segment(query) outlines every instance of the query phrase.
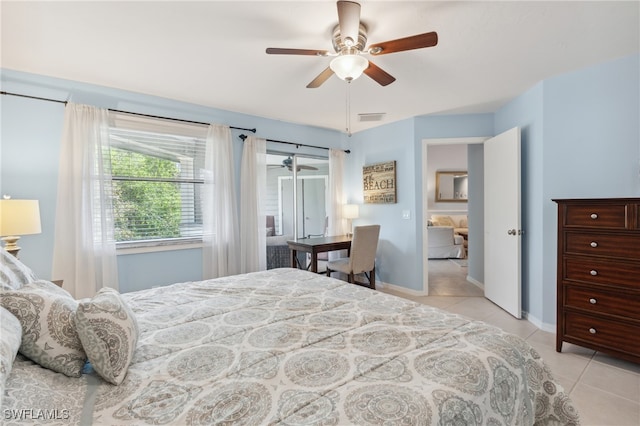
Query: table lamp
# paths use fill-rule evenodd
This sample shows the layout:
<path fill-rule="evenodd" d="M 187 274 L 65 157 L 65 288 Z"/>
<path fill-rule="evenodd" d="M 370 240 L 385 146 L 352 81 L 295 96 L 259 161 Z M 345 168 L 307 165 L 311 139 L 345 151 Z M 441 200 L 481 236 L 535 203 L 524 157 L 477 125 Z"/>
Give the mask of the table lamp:
<path fill-rule="evenodd" d="M 4 247 L 6 251 L 17 257 L 20 248 L 16 244 L 20 237 L 19 235 L 28 235 L 41 233 L 41 226 L 38 200 L 14 200 L 6 197 L 0 200 L 0 235 L 5 243 Z"/>
<path fill-rule="evenodd" d="M 357 219 L 359 216 L 359 206 L 356 204 L 344 204 L 343 207 L 343 217 L 348 220 L 348 229 L 347 236 L 353 236 L 352 223 L 352 219 Z"/>

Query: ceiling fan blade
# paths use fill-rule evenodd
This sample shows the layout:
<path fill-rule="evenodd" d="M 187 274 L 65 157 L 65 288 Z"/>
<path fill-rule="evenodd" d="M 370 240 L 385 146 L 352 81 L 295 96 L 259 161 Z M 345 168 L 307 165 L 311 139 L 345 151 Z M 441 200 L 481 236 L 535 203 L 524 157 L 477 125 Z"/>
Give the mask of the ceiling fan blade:
<path fill-rule="evenodd" d="M 437 45 L 438 37 L 436 31 L 403 38 L 370 45 L 369 52 L 373 55 L 379 55 L 422 48 L 431 47 Z"/>
<path fill-rule="evenodd" d="M 364 71 L 364 73 L 382 86 L 386 86 L 390 84 L 396 80 L 395 78 L 379 67 L 374 64 L 373 62 L 369 61 L 369 66 Z"/>
<path fill-rule="evenodd" d="M 300 165 L 297 167 L 298 171 L 299 171 L 303 169 L 306 170 L 311 170 L 315 171 L 319 170 L 315 167 L 307 165 Z"/>
<path fill-rule="evenodd" d="M 310 88 L 316 88 L 323 84 L 324 82 L 334 74 L 333 69 L 332 71 L 330 67 L 328 67 L 323 71 L 313 80 L 305 87 Z"/>
<path fill-rule="evenodd" d="M 348 47 L 355 46 L 358 42 L 360 19 L 360 13 L 361 7 L 358 3 L 351 1 L 337 1 L 338 18 L 341 38 L 343 43 Z"/>
<path fill-rule="evenodd" d="M 301 49 L 279 48 L 267 48 L 266 51 L 267 54 L 275 54 L 298 55 L 323 56 L 327 56 L 329 52 L 326 50 Z"/>

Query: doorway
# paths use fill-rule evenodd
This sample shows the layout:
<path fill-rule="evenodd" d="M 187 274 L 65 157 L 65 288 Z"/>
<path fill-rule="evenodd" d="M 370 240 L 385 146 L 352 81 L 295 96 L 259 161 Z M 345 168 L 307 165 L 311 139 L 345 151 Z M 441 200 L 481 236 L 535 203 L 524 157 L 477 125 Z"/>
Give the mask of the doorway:
<path fill-rule="evenodd" d="M 469 230 L 468 220 L 469 208 L 468 162 L 469 143 L 430 143 L 427 147 L 427 169 L 426 176 L 427 184 L 423 190 L 423 196 L 426 200 L 428 225 L 426 231 L 429 241 L 424 263 L 428 269 L 429 294 L 440 296 L 471 296 L 480 297 L 484 295 L 482 287 L 469 278 L 469 262 L 473 260 L 474 253 L 469 249 L 469 234 L 474 232 Z M 464 185 L 456 187 L 456 181 L 460 177 L 464 177 Z"/>
<path fill-rule="evenodd" d="M 470 188 L 469 193 L 469 248 L 474 254 L 469 265 L 469 273 L 472 277 L 474 264 L 481 266 L 481 274 L 477 275 L 482 281 L 484 289 L 484 296 L 515 317 L 522 318 L 522 297 L 521 255 L 522 247 L 521 196 L 521 146 L 520 129 L 515 127 L 490 138 L 458 139 L 445 139 L 425 140 L 422 146 L 422 178 L 423 188 L 427 188 L 428 164 L 428 144 L 442 144 L 465 143 L 469 144 L 469 169 L 470 187 L 478 178 L 482 181 L 477 192 Z M 423 291 L 429 293 L 429 264 L 423 260 Z M 427 197 L 423 197 L 423 227 L 428 224 L 428 208 Z M 423 253 L 427 253 L 429 236 L 427 232 L 423 232 Z M 471 148 L 481 144 L 482 155 L 471 155 Z M 479 160 L 481 172 L 472 172 Z M 473 220 L 478 214 L 482 214 L 482 220 Z M 477 204 L 472 203 L 475 198 Z M 478 261 L 481 256 L 482 262 Z"/>
<path fill-rule="evenodd" d="M 482 157 L 482 145 L 487 138 L 472 138 L 425 139 L 422 144 L 423 218 L 423 290 L 430 295 L 455 296 L 485 296 L 482 286 L 483 262 L 483 224 L 482 199 L 482 178 L 482 160 L 478 163 L 477 157 Z M 462 230 L 456 239 L 463 239 L 466 255 L 464 259 L 449 258 L 429 259 L 428 229 L 432 215 L 448 216 L 454 221 L 453 225 L 460 231 L 460 218 L 466 217 L 467 231 Z M 468 172 L 469 178 L 468 200 L 464 202 L 444 202 L 436 201 L 436 171 L 464 170 Z M 476 280 L 473 276 L 481 278 Z"/>

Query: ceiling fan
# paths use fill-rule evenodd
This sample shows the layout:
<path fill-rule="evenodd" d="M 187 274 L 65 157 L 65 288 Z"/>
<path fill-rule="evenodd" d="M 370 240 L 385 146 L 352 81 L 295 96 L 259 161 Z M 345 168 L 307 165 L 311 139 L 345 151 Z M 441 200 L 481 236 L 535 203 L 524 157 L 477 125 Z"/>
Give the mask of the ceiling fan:
<path fill-rule="evenodd" d="M 269 165 L 269 167 L 285 168 L 285 167 L 290 171 L 292 171 L 293 160 L 291 156 L 287 157 L 289 158 L 284 159 L 280 165 Z M 297 171 L 304 170 L 318 170 L 317 168 L 312 166 L 299 164 L 297 166 Z"/>
<path fill-rule="evenodd" d="M 266 48 L 266 54 L 273 54 L 327 56 L 335 56 L 330 65 L 305 87 L 310 88 L 317 88 L 335 73 L 340 78 L 349 82 L 357 78 L 363 73 L 384 87 L 393 82 L 395 78 L 361 55 L 369 54 L 374 56 L 392 53 L 435 46 L 439 40 L 436 32 L 425 33 L 394 40 L 373 44 L 366 49 L 367 37 L 367 28 L 360 20 L 361 4 L 351 1 L 337 1 L 338 24 L 333 31 L 332 41 L 335 53 L 324 50 L 277 48 Z"/>

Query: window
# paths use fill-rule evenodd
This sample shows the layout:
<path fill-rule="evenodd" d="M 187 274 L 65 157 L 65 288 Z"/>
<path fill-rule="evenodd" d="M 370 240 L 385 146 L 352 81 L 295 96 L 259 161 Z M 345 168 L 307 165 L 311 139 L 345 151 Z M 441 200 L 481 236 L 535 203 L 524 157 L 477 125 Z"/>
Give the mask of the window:
<path fill-rule="evenodd" d="M 112 179 L 112 201 L 115 236 L 118 247 L 171 244 L 180 242 L 201 241 L 203 232 L 200 200 L 204 179 L 205 129 L 201 126 L 170 123 L 158 120 L 123 117 L 117 115 L 109 131 L 110 147 L 105 161 L 109 161 Z"/>

